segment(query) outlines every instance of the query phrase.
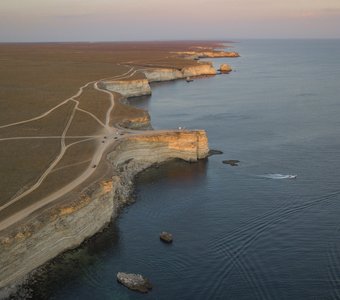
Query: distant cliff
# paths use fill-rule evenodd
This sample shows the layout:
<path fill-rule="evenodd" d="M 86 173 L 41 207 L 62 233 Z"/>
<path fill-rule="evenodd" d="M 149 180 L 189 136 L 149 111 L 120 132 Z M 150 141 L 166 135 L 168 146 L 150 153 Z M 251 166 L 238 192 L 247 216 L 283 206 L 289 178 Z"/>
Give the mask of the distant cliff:
<path fill-rule="evenodd" d="M 187 77 L 192 77 L 206 75 L 216 75 L 216 71 L 212 65 L 212 63 L 206 62 L 178 69 L 172 68 L 162 68 L 156 67 L 140 68 L 139 72 L 145 74 L 145 79 L 138 79 L 120 80 L 110 79 L 101 81 L 99 85 L 103 88 L 120 94 L 127 98 L 132 97 L 148 95 L 151 95 L 152 92 L 149 83 L 153 82 L 162 81 L 168 81 L 186 78 Z"/>
<path fill-rule="evenodd" d="M 151 68 L 142 70 L 149 82 L 166 81 L 181 79 L 188 77 L 192 77 L 206 75 L 216 75 L 216 71 L 211 63 L 205 62 L 207 63 L 194 65 L 182 68 L 183 69 L 165 68 Z"/>
<path fill-rule="evenodd" d="M 177 54 L 183 56 L 187 56 L 191 58 L 191 59 L 208 58 L 214 58 L 233 57 L 238 57 L 240 56 L 239 53 L 235 52 L 219 51 L 214 50 L 212 51 L 192 51 L 174 52 Z"/>

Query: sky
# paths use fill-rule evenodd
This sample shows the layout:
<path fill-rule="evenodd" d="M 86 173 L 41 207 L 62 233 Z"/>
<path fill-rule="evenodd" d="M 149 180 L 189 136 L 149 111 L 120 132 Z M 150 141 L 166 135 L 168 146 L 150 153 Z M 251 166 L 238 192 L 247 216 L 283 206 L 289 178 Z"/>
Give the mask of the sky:
<path fill-rule="evenodd" d="M 0 42 L 79 41 L 114 41 L 207 39 L 286 38 L 340 38 L 340 0 L 171 0 L 39 0 L 0 0 Z"/>

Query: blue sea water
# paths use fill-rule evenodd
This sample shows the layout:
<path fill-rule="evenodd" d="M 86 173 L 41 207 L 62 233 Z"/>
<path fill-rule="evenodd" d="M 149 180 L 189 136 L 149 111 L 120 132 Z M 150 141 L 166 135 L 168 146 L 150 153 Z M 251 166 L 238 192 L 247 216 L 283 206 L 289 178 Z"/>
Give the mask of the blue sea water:
<path fill-rule="evenodd" d="M 193 80 L 190 84 L 184 81 L 153 84 L 153 97 L 130 100 L 136 105 L 149 109 L 154 128 L 202 128 L 208 131 L 210 147 L 225 152 L 198 163 L 173 162 L 156 169 L 150 169 L 138 176 L 136 183 L 136 203 L 124 209 L 119 218 L 110 227 L 78 249 L 60 256 L 29 286 L 35 299 L 340 299 L 340 40 L 244 40 L 232 45 L 234 50 L 240 52 L 241 58 L 214 59 L 214 64 L 229 63 L 234 70 L 231 74 Z M 149 277 L 155 287 L 147 296 L 131 292 L 116 282 L 117 271 L 141 273 Z M 159 233 L 164 230 L 174 233 L 174 242 L 170 245 L 159 242 Z M 232 167 L 221 162 L 227 159 L 240 159 L 239 166 Z M 294 180 L 285 175 L 298 175 Z"/>

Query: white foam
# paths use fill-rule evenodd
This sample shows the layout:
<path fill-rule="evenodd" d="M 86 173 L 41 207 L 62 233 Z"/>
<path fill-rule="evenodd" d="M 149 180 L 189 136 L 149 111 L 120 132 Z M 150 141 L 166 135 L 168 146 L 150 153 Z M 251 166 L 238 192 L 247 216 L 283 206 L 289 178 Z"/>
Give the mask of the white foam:
<path fill-rule="evenodd" d="M 259 177 L 271 179 L 293 179 L 297 178 L 297 175 L 293 175 L 287 174 L 289 175 L 277 174 L 266 174 L 264 175 L 259 175 Z"/>

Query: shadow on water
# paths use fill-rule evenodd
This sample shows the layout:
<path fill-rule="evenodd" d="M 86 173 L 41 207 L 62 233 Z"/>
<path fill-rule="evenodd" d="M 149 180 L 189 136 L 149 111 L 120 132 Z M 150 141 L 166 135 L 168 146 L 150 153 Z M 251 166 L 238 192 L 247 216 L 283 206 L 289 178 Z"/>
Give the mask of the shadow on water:
<path fill-rule="evenodd" d="M 145 96 L 132 97 L 127 99 L 126 100 L 127 104 L 131 105 L 135 107 L 149 111 L 150 105 L 151 105 L 152 95 L 147 95 Z M 164 81 L 166 82 L 155 82 L 150 84 L 150 85 L 153 91 L 154 88 L 165 86 L 169 84 L 169 81 Z M 170 81 L 171 84 L 178 84 L 178 81 Z"/>
<path fill-rule="evenodd" d="M 206 175 L 208 163 L 208 160 L 202 160 L 194 163 L 190 163 L 179 160 L 175 160 L 170 163 L 165 163 L 158 167 L 153 167 L 146 170 L 136 177 L 136 181 L 138 186 L 149 183 L 154 182 L 162 178 L 166 178 L 168 183 L 175 183 L 179 182 L 189 184 L 196 182 L 200 179 L 203 179 Z"/>
<path fill-rule="evenodd" d="M 119 238 L 120 234 L 117 222 L 111 222 L 102 232 L 98 233 L 86 241 L 79 247 L 75 249 L 67 251 L 53 259 L 33 273 L 27 283 L 20 287 L 12 299 L 50 299 L 55 292 L 68 286 L 72 286 L 79 278 L 83 278 L 87 282 L 91 283 L 95 285 L 99 285 L 95 278 L 91 278 L 91 275 L 87 273 L 87 269 L 95 265 L 100 263 L 105 256 L 114 252 L 119 252 Z"/>
<path fill-rule="evenodd" d="M 147 110 L 148 112 L 151 99 L 152 96 L 139 96 L 141 97 L 136 97 L 130 98 L 126 100 L 127 104 L 128 104 L 135 107 L 146 110 Z"/>

